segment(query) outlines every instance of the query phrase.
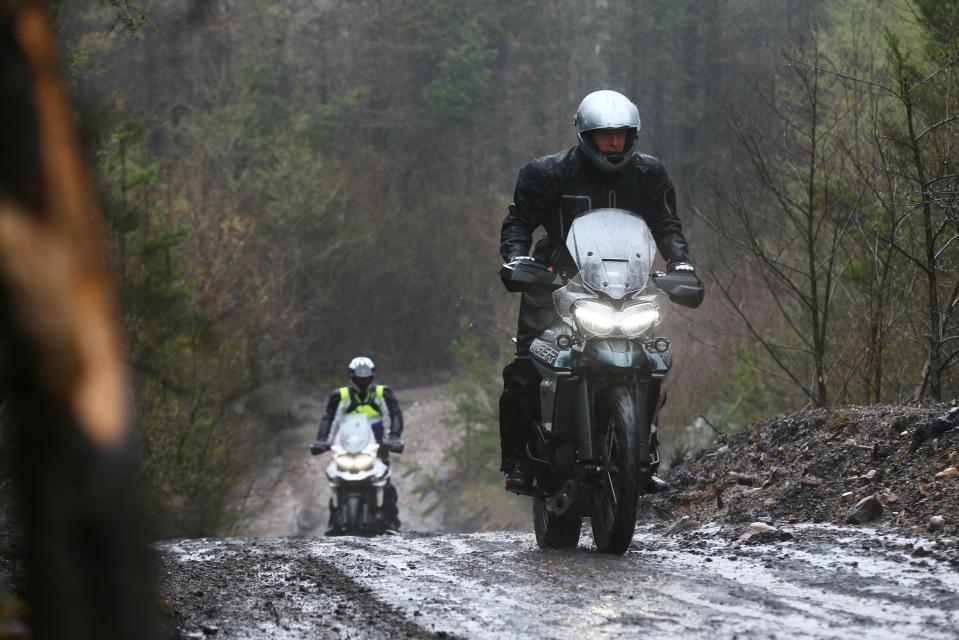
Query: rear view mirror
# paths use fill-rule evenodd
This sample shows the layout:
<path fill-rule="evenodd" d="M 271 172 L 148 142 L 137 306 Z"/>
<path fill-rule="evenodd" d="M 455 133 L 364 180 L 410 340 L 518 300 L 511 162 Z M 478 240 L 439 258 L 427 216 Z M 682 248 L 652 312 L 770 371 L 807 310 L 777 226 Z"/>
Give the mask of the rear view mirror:
<path fill-rule="evenodd" d="M 507 290 L 511 292 L 520 292 L 538 288 L 557 288 L 564 285 L 562 278 L 545 266 L 531 260 L 522 260 L 508 264 L 504 264 L 500 270 L 500 277 Z"/>
<path fill-rule="evenodd" d="M 676 272 L 670 273 L 656 272 L 652 274 L 652 279 L 659 288 L 668 295 L 671 301 L 690 308 L 697 308 L 704 299 L 704 287 L 702 282 L 695 273 L 684 273 Z"/>

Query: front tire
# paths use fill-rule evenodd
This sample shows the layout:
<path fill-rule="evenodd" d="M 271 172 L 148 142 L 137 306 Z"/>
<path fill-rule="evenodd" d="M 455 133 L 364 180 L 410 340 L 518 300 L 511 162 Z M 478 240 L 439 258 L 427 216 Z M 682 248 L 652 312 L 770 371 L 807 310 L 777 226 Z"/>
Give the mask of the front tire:
<path fill-rule="evenodd" d="M 591 524 L 595 543 L 600 553 L 623 554 L 629 548 L 635 528 L 637 505 L 641 481 L 639 466 L 639 443 L 643 432 L 648 436 L 648 426 L 644 430 L 641 416 L 634 398 L 626 386 L 617 385 L 605 390 L 597 399 L 597 448 L 602 456 L 598 482 L 593 498 Z"/>
<path fill-rule="evenodd" d="M 358 496 L 352 495 L 348 497 L 344 506 L 345 510 L 345 531 L 351 535 L 360 535 L 362 527 L 362 499 Z"/>
<path fill-rule="evenodd" d="M 545 549 L 572 549 L 577 547 L 579 541 L 582 521 L 580 517 L 556 515 L 550 512 L 546 507 L 545 501 L 539 497 L 534 497 L 533 504 L 534 529 L 538 547 Z"/>

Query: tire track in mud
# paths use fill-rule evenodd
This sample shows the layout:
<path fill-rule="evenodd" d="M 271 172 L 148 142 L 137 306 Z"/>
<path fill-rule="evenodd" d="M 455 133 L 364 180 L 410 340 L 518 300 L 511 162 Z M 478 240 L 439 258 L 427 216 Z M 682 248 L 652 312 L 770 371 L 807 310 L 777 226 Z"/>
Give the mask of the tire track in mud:
<path fill-rule="evenodd" d="M 313 549 L 398 608 L 441 629 L 475 638 L 630 638 L 654 634 L 700 638 L 765 637 L 858 638 L 866 632 L 873 638 L 955 638 L 959 623 L 959 573 L 945 565 L 928 566 L 910 558 L 911 541 L 893 536 L 877 536 L 872 530 L 810 525 L 796 527 L 794 542 L 744 546 L 730 541 L 715 527 L 677 536 L 666 536 L 641 527 L 629 552 L 623 557 L 601 555 L 590 549 L 587 534 L 575 552 L 538 551 L 529 534 L 502 533 L 337 540 L 334 553 L 328 540 L 315 540 Z"/>
<path fill-rule="evenodd" d="M 495 638 L 736 638 L 888 638 L 919 637 L 930 640 L 955 638 L 959 623 L 959 573 L 952 566 L 912 553 L 917 546 L 936 544 L 935 540 L 908 538 L 883 530 L 830 525 L 797 525 L 783 529 L 793 536 L 791 540 L 739 542 L 739 531 L 712 525 L 673 535 L 665 535 L 663 525 L 641 525 L 624 557 L 597 554 L 585 532 L 576 551 L 537 550 L 531 534 L 514 532 L 466 534 L 404 534 L 374 538 L 292 538 L 199 540 L 163 543 L 164 590 L 177 627 L 187 634 L 213 624 L 222 638 L 415 638 L 438 637 Z"/>
<path fill-rule="evenodd" d="M 212 636 L 235 639 L 375 639 L 393 639 L 456 638 L 451 634 L 428 631 L 406 617 L 403 612 L 377 598 L 370 587 L 357 583 L 334 565 L 312 553 L 308 539 L 234 540 L 196 540 L 162 544 L 161 589 L 170 607 L 173 624 L 183 638 Z"/>

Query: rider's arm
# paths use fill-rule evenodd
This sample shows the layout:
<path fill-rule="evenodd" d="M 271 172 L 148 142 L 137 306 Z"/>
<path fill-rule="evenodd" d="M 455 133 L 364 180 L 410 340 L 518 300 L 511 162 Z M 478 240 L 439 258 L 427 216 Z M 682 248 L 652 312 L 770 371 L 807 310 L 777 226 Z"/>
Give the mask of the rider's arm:
<path fill-rule="evenodd" d="M 661 254 L 669 262 L 688 260 L 688 245 L 682 230 L 682 224 L 676 212 L 676 200 L 675 189 L 662 164 L 657 160 L 649 158 L 645 179 L 647 186 L 646 205 L 642 213 L 653 235 Z"/>
<path fill-rule="evenodd" d="M 317 440 L 323 441 L 328 440 L 335 415 L 340 402 L 340 395 L 338 391 L 334 391 L 331 395 L 328 401 L 326 412 L 321 419 L 317 437 Z"/>
<path fill-rule="evenodd" d="M 390 427 L 389 438 L 397 438 L 402 435 L 403 427 L 403 415 L 395 395 L 389 387 L 384 387 L 383 392 L 383 399 L 385 400 L 390 418 Z"/>
<path fill-rule="evenodd" d="M 533 233 L 542 223 L 549 211 L 555 208 L 554 188 L 552 188 L 553 178 L 539 160 L 534 160 L 523 167 L 519 173 L 513 199 L 501 228 L 501 255 L 505 263 L 517 257 L 529 255 Z"/>

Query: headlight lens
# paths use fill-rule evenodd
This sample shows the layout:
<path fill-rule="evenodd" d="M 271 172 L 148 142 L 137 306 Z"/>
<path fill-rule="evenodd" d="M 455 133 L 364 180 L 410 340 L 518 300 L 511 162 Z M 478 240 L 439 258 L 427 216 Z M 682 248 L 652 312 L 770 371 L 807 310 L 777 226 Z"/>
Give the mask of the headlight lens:
<path fill-rule="evenodd" d="M 574 314 L 577 325 L 581 330 L 590 335 L 600 337 L 604 337 L 615 333 L 627 337 L 637 337 L 657 324 L 660 319 L 660 313 L 656 304 L 640 304 L 631 306 L 621 311 L 617 311 L 608 305 L 596 302 L 582 301 L 574 307 Z"/>
<path fill-rule="evenodd" d="M 336 464 L 338 469 L 342 471 L 355 472 L 366 471 L 372 468 L 374 463 L 373 457 L 367 454 L 344 454 L 336 457 Z"/>
<path fill-rule="evenodd" d="M 616 327 L 615 316 L 615 311 L 608 305 L 592 302 L 581 301 L 576 306 L 574 310 L 574 315 L 578 325 L 581 329 L 590 334 L 597 336 L 605 336 L 610 334 Z"/>
<path fill-rule="evenodd" d="M 643 333 L 658 323 L 660 316 L 658 308 L 654 305 L 637 305 L 623 310 L 621 314 L 620 327 L 623 334 L 630 337 L 637 336 Z"/>

